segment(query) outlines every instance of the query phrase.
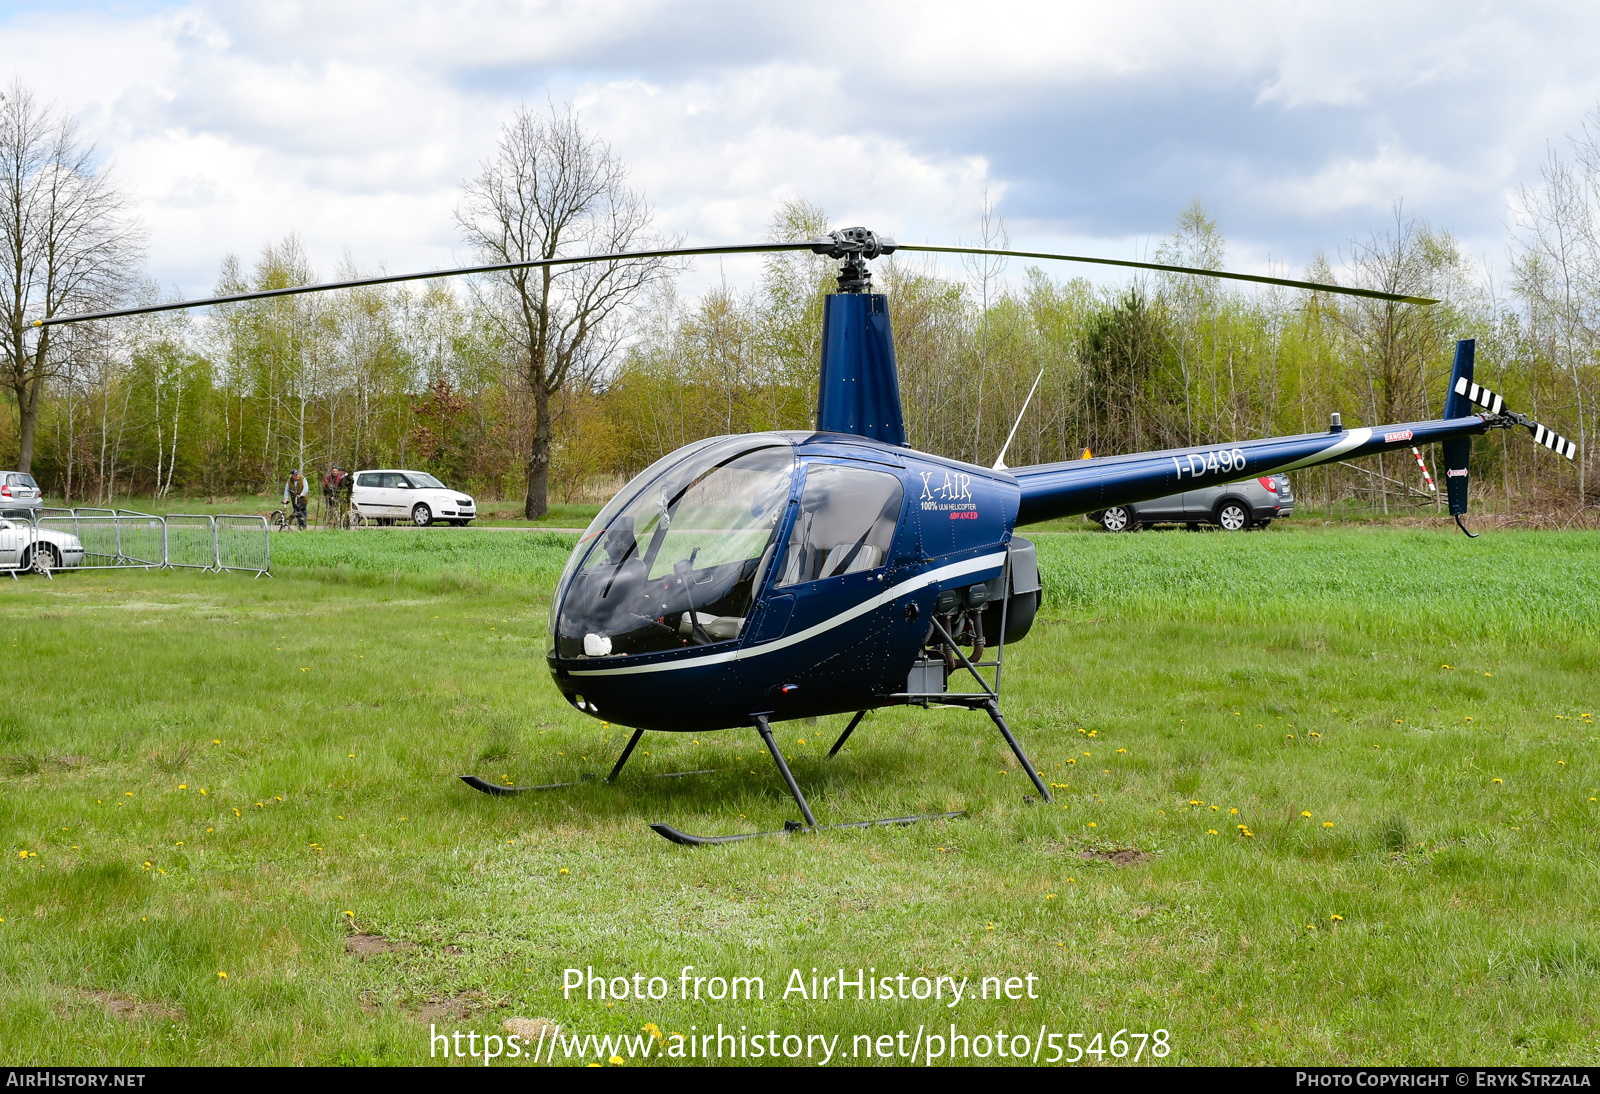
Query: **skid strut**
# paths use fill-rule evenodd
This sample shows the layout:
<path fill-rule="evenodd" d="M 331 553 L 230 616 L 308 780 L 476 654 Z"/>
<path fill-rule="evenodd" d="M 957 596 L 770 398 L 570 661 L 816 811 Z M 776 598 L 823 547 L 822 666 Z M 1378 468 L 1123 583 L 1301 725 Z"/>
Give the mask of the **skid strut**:
<path fill-rule="evenodd" d="M 831 758 L 836 755 L 866 715 L 867 711 L 863 709 L 855 715 L 829 751 L 828 757 Z"/>
<path fill-rule="evenodd" d="M 757 729 L 774 760 L 792 795 L 798 804 L 805 821 L 805 828 L 816 828 L 816 821 L 773 736 L 766 715 L 757 715 L 755 720 Z"/>
<path fill-rule="evenodd" d="M 755 715 L 754 720 L 758 731 L 804 818 L 804 823 L 790 820 L 779 830 L 716 836 L 702 836 L 685 832 L 665 823 L 652 823 L 651 829 L 672 842 L 687 846 L 698 846 L 737 842 L 801 832 L 847 829 L 858 829 L 882 826 L 913 824 L 924 820 L 953 818 L 965 815 L 965 811 L 917 815 L 818 825 L 774 738 L 766 715 Z M 833 755 L 863 718 L 867 711 L 861 711 L 854 718 L 829 755 Z"/>

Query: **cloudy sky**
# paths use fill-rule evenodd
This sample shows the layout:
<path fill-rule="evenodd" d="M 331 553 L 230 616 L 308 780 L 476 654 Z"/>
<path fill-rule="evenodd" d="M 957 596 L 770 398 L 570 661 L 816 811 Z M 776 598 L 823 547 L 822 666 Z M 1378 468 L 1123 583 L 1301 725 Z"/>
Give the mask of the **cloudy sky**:
<path fill-rule="evenodd" d="M 364 268 L 427 269 L 468 261 L 451 219 L 462 181 L 492 149 L 501 123 L 522 103 L 568 103 L 627 160 L 665 230 L 696 243 L 759 241 L 779 201 L 802 196 L 823 204 L 840 227 L 861 222 L 909 242 L 971 241 L 986 186 L 1016 246 L 1136 258 L 1166 231 L 1187 202 L 1198 197 L 1226 231 L 1233 268 L 1299 270 L 1319 248 L 1330 252 L 1389 223 L 1395 204 L 1457 234 L 1473 254 L 1502 264 L 1515 191 L 1600 101 L 1600 6 L 1578 3 L 1078 3 L 969 3 L 531 2 L 128 3 L 0 3 L 0 71 L 73 113 L 107 157 L 149 229 L 151 274 L 193 296 L 209 291 L 225 252 L 251 259 L 267 241 L 298 232 L 323 276 L 345 252 Z M 701 264 L 695 277 L 748 276 L 745 267 Z"/>

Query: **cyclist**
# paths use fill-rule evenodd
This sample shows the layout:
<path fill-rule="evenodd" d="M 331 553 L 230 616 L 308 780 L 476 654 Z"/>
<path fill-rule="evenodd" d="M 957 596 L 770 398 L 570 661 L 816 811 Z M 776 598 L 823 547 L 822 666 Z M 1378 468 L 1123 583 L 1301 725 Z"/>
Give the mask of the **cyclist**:
<path fill-rule="evenodd" d="M 283 501 L 285 505 L 293 504 L 293 518 L 298 524 L 300 530 L 306 530 L 308 497 L 308 482 L 298 469 L 293 469 L 284 488 Z"/>

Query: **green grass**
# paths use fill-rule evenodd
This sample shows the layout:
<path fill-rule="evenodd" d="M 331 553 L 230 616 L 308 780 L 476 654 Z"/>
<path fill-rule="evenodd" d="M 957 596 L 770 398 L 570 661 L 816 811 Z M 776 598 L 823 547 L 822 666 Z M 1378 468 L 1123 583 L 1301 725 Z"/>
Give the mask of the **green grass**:
<path fill-rule="evenodd" d="M 108 507 L 158 515 L 185 514 L 266 516 L 283 507 L 281 491 L 257 495 L 228 495 L 215 498 L 171 496 L 163 498 L 144 496 L 119 497 Z M 553 528 L 585 528 L 602 507 L 594 504 L 551 504 L 543 518 L 532 523 L 521 518 L 521 500 L 493 501 L 478 499 L 483 516 L 473 523 L 481 527 L 514 527 L 528 529 Z M 316 524 L 322 517 L 320 485 L 313 483 L 308 509 L 309 523 Z M 62 506 L 62 498 L 45 498 L 47 505 Z M 90 504 L 81 500 L 73 503 L 81 507 Z"/>
<path fill-rule="evenodd" d="M 656 819 L 706 833 L 777 827 L 795 812 L 752 733 L 647 738 L 621 783 L 499 801 L 469 791 L 456 774 L 546 783 L 606 769 L 625 736 L 561 704 L 543 668 L 545 599 L 573 537 L 465 532 L 277 535 L 274 577 L 89 572 L 0 583 L 0 919 L 0 1041 L 8 1064 L 425 1062 L 430 1024 L 495 1033 L 507 1016 L 544 1016 L 595 1034 L 724 1026 L 853 1037 L 958 1023 L 964 1033 L 1170 1031 L 1173 1063 L 1593 1063 L 1592 983 L 1600 969 L 1596 691 L 1600 548 L 1592 534 L 1487 533 L 1477 542 L 1413 529 L 1264 535 L 1039 535 L 1047 611 L 1008 660 L 1006 709 L 1057 793 L 1056 806 L 1025 804 L 1026 780 L 986 722 L 960 711 L 875 712 L 835 761 L 823 757 L 844 719 L 777 727 L 821 821 L 965 808 L 959 821 L 685 850 L 647 832 Z M 1040 978 L 1037 1001 L 783 1002 L 791 968 Z M 765 1004 L 562 1000 L 563 968 L 677 977 L 684 964 L 704 975 L 763 975 Z M 353 929 L 391 941 L 365 957 L 347 949 Z M 705 766 L 715 774 L 676 781 L 637 776 Z M 1128 866 L 1095 855 L 1128 848 L 1149 856 Z"/>

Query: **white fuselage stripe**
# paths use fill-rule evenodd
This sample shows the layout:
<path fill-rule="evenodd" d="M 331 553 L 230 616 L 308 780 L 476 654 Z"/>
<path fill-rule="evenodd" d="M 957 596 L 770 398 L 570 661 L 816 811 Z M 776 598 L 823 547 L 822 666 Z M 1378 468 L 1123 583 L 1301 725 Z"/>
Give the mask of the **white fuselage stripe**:
<path fill-rule="evenodd" d="M 1317 453 L 1298 460 L 1263 469 L 1258 469 L 1254 474 L 1265 475 L 1277 473 L 1335 460 L 1345 453 L 1364 444 L 1371 438 L 1373 431 L 1369 426 L 1349 429 L 1340 439 Z"/>
<path fill-rule="evenodd" d="M 1005 551 L 934 569 L 894 585 L 845 611 L 796 633 L 758 646 L 645 665 L 626 665 L 613 668 L 582 670 L 568 670 L 570 675 L 584 677 L 650 673 L 704 667 L 762 656 L 803 642 L 870 612 L 900 597 L 946 580 L 999 566 L 1004 563 Z"/>

